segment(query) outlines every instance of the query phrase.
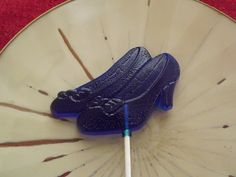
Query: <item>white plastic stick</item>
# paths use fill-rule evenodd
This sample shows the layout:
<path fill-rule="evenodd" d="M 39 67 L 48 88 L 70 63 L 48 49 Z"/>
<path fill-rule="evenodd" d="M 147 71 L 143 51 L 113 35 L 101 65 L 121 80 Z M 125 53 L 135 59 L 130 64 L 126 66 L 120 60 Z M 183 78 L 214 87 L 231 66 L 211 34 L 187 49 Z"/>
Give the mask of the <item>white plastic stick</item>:
<path fill-rule="evenodd" d="M 131 157 L 130 148 L 131 150 L 130 145 L 130 139 L 131 133 L 129 129 L 129 119 L 127 118 L 129 118 L 128 114 L 129 116 L 128 110 L 128 106 L 129 105 L 125 104 L 124 109 L 124 122 L 125 128 L 123 133 L 124 139 L 125 161 L 125 177 L 131 177 Z"/>
<path fill-rule="evenodd" d="M 125 156 L 125 177 L 131 177 L 131 160 L 130 145 L 130 136 L 124 136 L 124 140 Z"/>

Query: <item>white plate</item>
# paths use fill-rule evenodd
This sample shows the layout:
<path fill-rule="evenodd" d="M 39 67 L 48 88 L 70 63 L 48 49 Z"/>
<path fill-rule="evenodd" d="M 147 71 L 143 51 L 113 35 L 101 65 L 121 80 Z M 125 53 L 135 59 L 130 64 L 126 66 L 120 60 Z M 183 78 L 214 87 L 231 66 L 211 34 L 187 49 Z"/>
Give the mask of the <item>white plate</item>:
<path fill-rule="evenodd" d="M 52 11 L 36 21 L 23 31 L 5 50 L 0 57 L 0 177 L 48 177 L 64 175 L 82 177 L 92 176 L 101 177 L 115 177 L 124 176 L 124 165 L 123 142 L 121 137 L 106 137 L 93 139 L 84 137 L 78 132 L 74 123 L 55 120 L 50 117 L 49 105 L 58 91 L 76 87 L 88 81 L 88 76 L 78 61 L 78 56 L 93 77 L 97 77 L 110 67 L 113 63 L 129 49 L 135 46 L 145 46 L 154 56 L 162 52 L 169 52 L 176 57 L 181 67 L 181 76 L 176 89 L 174 101 L 174 109 L 166 113 L 154 113 L 146 126 L 139 132 L 132 135 L 132 165 L 134 177 L 214 177 L 227 177 L 231 175 L 236 176 L 236 49 L 236 24 L 221 14 L 196 1 L 187 0 L 77 0 L 68 3 Z"/>

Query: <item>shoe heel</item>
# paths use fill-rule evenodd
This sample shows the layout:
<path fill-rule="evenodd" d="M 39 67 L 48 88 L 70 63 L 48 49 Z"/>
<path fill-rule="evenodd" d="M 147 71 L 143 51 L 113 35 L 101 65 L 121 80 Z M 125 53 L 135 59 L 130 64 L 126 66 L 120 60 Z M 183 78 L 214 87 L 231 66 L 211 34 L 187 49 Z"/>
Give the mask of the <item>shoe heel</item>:
<path fill-rule="evenodd" d="M 177 82 L 172 82 L 170 83 L 163 88 L 155 103 L 156 107 L 157 107 L 162 110 L 164 111 L 168 111 L 168 110 L 172 109 L 173 105 L 173 96 L 174 90 L 176 83 Z"/>

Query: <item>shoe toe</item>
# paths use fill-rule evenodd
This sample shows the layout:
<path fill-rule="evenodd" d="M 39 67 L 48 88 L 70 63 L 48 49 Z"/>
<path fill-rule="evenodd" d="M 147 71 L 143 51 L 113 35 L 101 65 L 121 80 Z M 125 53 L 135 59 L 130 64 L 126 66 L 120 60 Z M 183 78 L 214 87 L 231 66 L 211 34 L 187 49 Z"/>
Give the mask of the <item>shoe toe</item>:
<path fill-rule="evenodd" d="M 68 99 L 62 99 L 56 98 L 52 103 L 50 107 L 51 111 L 53 116 L 57 118 L 70 117 L 78 117 L 79 114 L 78 107 L 74 104 Z"/>

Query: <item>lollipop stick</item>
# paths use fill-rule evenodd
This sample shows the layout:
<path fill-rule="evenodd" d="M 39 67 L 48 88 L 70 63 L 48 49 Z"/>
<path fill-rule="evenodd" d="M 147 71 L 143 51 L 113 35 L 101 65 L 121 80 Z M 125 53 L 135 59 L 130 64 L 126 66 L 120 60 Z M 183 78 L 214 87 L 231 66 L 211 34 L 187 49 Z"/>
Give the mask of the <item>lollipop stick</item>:
<path fill-rule="evenodd" d="M 130 132 L 128 124 L 128 106 L 129 105 L 125 104 L 125 112 L 124 110 L 125 114 L 125 128 L 123 133 L 124 137 L 125 159 L 125 177 L 131 177 L 131 161 L 130 144 Z"/>
<path fill-rule="evenodd" d="M 126 175 L 124 176 L 128 177 L 131 177 L 131 161 L 130 146 L 130 136 L 126 136 L 125 138 L 124 136 L 125 151 L 125 173 Z"/>

